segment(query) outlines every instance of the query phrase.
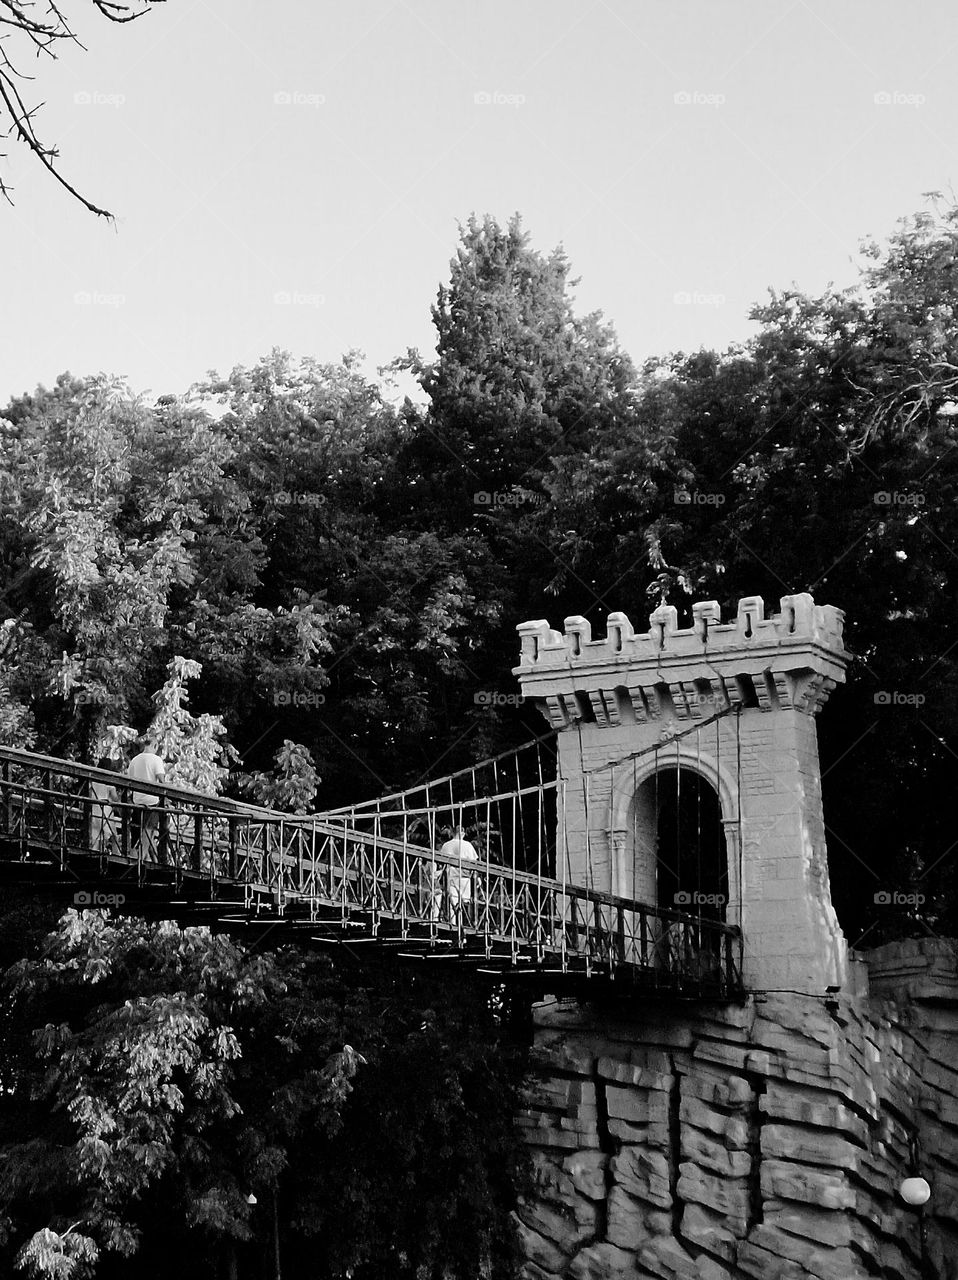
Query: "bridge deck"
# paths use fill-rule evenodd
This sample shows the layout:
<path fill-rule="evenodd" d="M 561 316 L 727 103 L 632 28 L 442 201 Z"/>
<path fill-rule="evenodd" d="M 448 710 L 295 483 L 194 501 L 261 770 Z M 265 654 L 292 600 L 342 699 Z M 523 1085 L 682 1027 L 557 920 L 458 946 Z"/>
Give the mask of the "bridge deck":
<path fill-rule="evenodd" d="M 239 932 L 268 930 L 274 943 L 294 934 L 316 944 L 387 949 L 399 958 L 454 962 L 505 980 L 529 980 L 542 990 L 563 990 L 570 982 L 610 980 L 685 997 L 727 999 L 741 993 L 741 936 L 733 927 L 486 861 L 464 864 L 388 832 L 389 824 L 374 815 L 361 829 L 352 818 L 332 814 L 300 817 L 173 788 L 137 783 L 135 789 L 158 797 L 152 829 L 143 832 L 131 788 L 120 792 L 124 800 L 104 810 L 90 793 L 91 782 L 125 783 L 119 776 L 74 763 L 0 747 L 0 876 L 7 881 L 31 882 L 63 895 L 65 906 L 109 906 L 122 911 L 169 916 L 186 923 L 202 922 Z M 448 893 L 449 880 L 467 885 L 461 895 Z"/>

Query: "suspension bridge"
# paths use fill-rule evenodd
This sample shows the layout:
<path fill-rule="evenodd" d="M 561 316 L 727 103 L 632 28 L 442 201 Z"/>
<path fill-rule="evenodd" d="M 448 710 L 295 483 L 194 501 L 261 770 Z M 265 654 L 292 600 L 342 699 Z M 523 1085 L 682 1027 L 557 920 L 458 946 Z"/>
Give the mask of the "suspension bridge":
<path fill-rule="evenodd" d="M 83 764 L 10 748 L 0 748 L 0 881 L 42 886 L 76 908 L 97 907 L 209 926 L 278 945 L 290 939 L 410 962 L 462 966 L 492 980 L 525 983 L 541 992 L 596 990 L 603 984 L 674 998 L 727 999 L 741 995 L 741 931 L 708 909 L 679 910 L 641 897 L 597 876 L 590 860 L 584 883 L 573 881 L 567 820 L 569 785 L 558 768 L 554 733 L 444 777 L 370 801 L 303 817 L 169 786 L 147 784 Z M 462 827 L 469 845 L 453 842 L 453 852 L 442 852 L 446 834 Z M 157 798 L 148 825 L 133 792 Z M 680 903 L 705 896 L 686 893 Z M 105 803 L 103 786 L 115 788 Z"/>

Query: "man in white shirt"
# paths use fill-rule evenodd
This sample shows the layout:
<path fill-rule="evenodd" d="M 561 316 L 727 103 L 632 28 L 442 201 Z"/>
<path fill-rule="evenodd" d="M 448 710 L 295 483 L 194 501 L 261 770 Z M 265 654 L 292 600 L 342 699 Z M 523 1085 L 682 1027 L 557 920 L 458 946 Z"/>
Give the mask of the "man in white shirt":
<path fill-rule="evenodd" d="M 136 852 L 148 857 L 155 856 L 159 797 L 146 792 L 133 792 L 132 797 L 133 837 L 136 841 Z M 135 781 L 163 784 L 166 779 L 165 764 L 161 757 L 148 749 L 133 757 L 127 769 L 127 776 Z"/>
<path fill-rule="evenodd" d="M 459 825 L 453 831 L 452 838 L 444 843 L 439 850 L 440 854 L 457 860 L 446 868 L 446 889 L 451 923 L 460 928 L 464 914 L 462 904 L 472 900 L 472 873 L 465 864 L 479 863 L 479 856 L 475 848 L 465 837 L 465 829 Z"/>

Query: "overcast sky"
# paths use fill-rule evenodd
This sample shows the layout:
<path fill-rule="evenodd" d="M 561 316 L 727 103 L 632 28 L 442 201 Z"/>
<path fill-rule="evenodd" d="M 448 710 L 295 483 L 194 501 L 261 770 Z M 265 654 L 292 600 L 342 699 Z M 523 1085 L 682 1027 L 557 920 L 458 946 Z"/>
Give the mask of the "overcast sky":
<path fill-rule="evenodd" d="M 614 0 L 168 0 L 132 26 L 115 27 L 83 11 L 80 32 L 89 50 L 70 49 L 24 90 L 28 101 L 45 101 L 38 132 L 60 147 L 62 170 L 91 200 L 116 212 L 115 227 L 84 211 L 13 142 L 3 171 L 15 187 L 13 208 L 3 206 L 0 401 L 70 372 L 114 372 L 151 396 L 182 391 L 209 370 L 251 363 L 275 346 L 328 361 L 360 347 L 374 367 L 413 347 L 433 349 L 429 310 L 457 243 L 457 221 L 488 212 L 504 222 L 518 210 L 538 249 L 563 244 L 574 268 L 579 311 L 601 309 L 634 359 L 745 339 L 749 306 L 794 281 L 809 292 L 855 280 L 857 244 L 864 235 L 883 237 L 933 189 L 948 191 L 956 176 L 958 11 L 950 0 Z"/>

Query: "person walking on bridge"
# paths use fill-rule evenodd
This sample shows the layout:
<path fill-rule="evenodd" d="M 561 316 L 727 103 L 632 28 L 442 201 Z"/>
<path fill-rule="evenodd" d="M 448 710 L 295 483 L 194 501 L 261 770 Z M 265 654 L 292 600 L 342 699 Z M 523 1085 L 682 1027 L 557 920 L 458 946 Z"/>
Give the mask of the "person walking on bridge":
<path fill-rule="evenodd" d="M 468 907 L 464 912 L 463 904 L 471 901 L 473 896 L 472 871 L 462 864 L 479 863 L 479 856 L 475 848 L 465 837 L 465 828 L 458 826 L 453 829 L 452 838 L 446 841 L 440 848 L 439 854 L 457 860 L 446 867 L 446 890 L 450 921 L 456 928 L 461 928 L 464 922 L 464 916 L 468 914 Z"/>
<path fill-rule="evenodd" d="M 90 795 L 92 799 L 90 825 L 90 849 L 99 852 L 115 852 L 119 846 L 117 827 L 113 806 L 118 800 L 117 790 L 113 785 L 100 781 L 94 781 L 89 784 Z M 101 757 L 97 760 L 96 767 L 102 770 L 113 771 L 113 761 L 108 757 Z"/>
<path fill-rule="evenodd" d="M 134 792 L 132 796 L 134 828 L 133 836 L 136 841 L 135 851 L 145 857 L 157 857 L 157 831 L 159 823 L 159 796 L 144 792 Z M 166 780 L 166 766 L 161 757 L 148 748 L 154 744 L 146 743 L 147 749 L 134 756 L 127 769 L 127 776 L 136 781 L 161 784 Z"/>

